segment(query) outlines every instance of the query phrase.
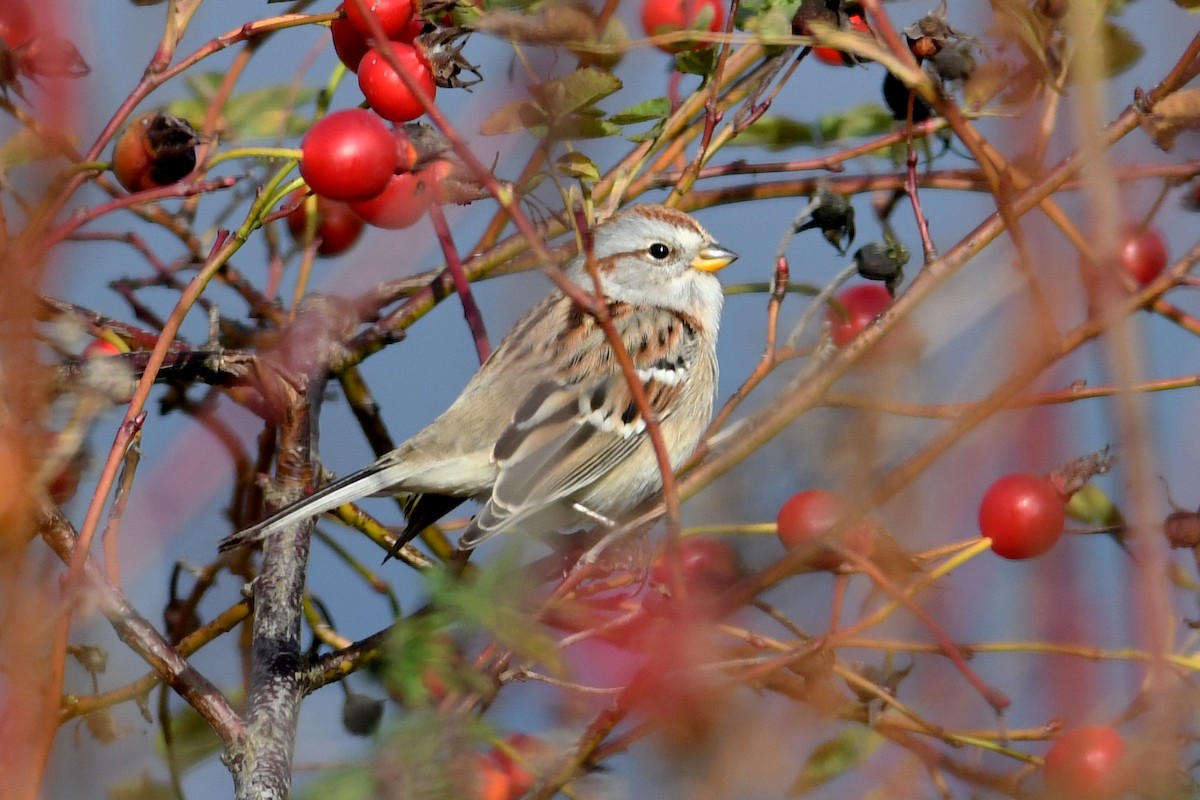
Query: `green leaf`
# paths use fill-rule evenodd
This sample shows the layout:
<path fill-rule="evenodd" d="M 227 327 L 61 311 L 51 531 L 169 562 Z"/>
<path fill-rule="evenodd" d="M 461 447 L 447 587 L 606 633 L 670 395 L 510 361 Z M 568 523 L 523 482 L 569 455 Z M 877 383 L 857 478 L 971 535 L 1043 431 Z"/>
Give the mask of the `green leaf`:
<path fill-rule="evenodd" d="M 824 115 L 814 124 L 776 115 L 767 115 L 756 121 L 738 136 L 734 144 L 760 146 L 778 150 L 800 145 L 831 144 L 847 139 L 878 135 L 891 130 L 892 120 L 890 113 L 881 105 L 876 103 L 865 103 L 850 108 L 839 114 Z"/>
<path fill-rule="evenodd" d="M 786 16 L 790 21 L 802 4 L 802 0 L 744 0 L 738 5 L 737 28 L 747 30 L 757 30 L 756 18 L 770 12 L 774 12 Z"/>
<path fill-rule="evenodd" d="M 794 11 L 790 13 L 780 8 L 771 8 L 747 21 L 745 28 L 747 32 L 757 33 L 765 37 L 778 37 L 787 36 L 792 33 L 792 19 Z"/>
<path fill-rule="evenodd" d="M 715 70 L 719 49 L 715 46 L 696 49 L 684 50 L 675 55 L 676 68 L 680 73 L 708 76 Z"/>
<path fill-rule="evenodd" d="M 1200 0 L 1174 0 L 1175 4 L 1180 7 L 1193 12 L 1200 11 Z"/>
<path fill-rule="evenodd" d="M 558 140 L 603 138 L 621 135 L 621 128 L 604 119 L 580 114 L 562 121 L 551 128 L 546 135 L 550 138 Z"/>
<path fill-rule="evenodd" d="M 525 182 L 520 185 L 518 195 L 527 195 L 544 182 L 548 176 L 546 172 L 540 170 L 530 175 Z"/>
<path fill-rule="evenodd" d="M 613 15 L 609 19 L 599 39 L 596 43 L 613 48 L 611 52 L 600 53 L 591 51 L 585 48 L 570 48 L 581 60 L 583 64 L 592 65 L 610 69 L 616 65 L 622 59 L 625 47 L 629 41 L 629 33 L 623 21 L 617 16 Z"/>
<path fill-rule="evenodd" d="M 778 115 L 765 115 L 749 126 L 733 140 L 733 144 L 761 146 L 776 150 L 788 148 L 796 145 L 811 144 L 815 141 L 813 130 L 809 124 Z"/>
<path fill-rule="evenodd" d="M 233 96 L 224 104 L 218 126 L 222 136 L 229 141 L 272 138 L 282 134 L 291 137 L 302 135 L 311 123 L 306 115 L 296 113 L 297 109 L 312 103 L 318 93 L 315 88 L 279 85 L 265 87 Z M 207 72 L 186 77 L 186 83 L 193 94 L 193 98 L 181 98 L 169 104 L 165 110 L 182 118 L 194 121 L 203 119 L 216 98 L 224 75 L 220 73 Z"/>
<path fill-rule="evenodd" d="M 204 101 L 194 98 L 179 98 L 164 106 L 163 111 L 191 122 L 203 119 L 209 105 Z"/>
<path fill-rule="evenodd" d="M 1108 78 L 1118 75 L 1126 71 L 1139 61 L 1144 52 L 1143 48 L 1126 28 L 1106 20 L 1100 32 L 1104 45 L 1104 61 L 1106 73 L 1103 77 Z"/>
<path fill-rule="evenodd" d="M 296 109 L 312 102 L 317 94 L 317 89 L 310 87 L 275 86 L 254 90 L 231 98 L 224 108 L 223 123 L 226 139 L 259 139 L 275 137 L 281 134 L 288 136 L 298 136 L 307 130 L 309 122 L 306 116 L 296 114 Z"/>
<path fill-rule="evenodd" d="M 320 776 L 302 792 L 301 797 L 314 800 L 368 800 L 379 796 L 380 788 L 377 784 L 372 770 L 359 767 L 334 769 Z"/>
<path fill-rule="evenodd" d="M 533 91 L 533 99 L 512 102 L 503 106 L 485 119 L 480 129 L 485 136 L 527 130 L 538 138 L 568 139 L 606 137 L 619 133 L 617 126 L 600 119 L 601 112 L 593 107 L 595 103 L 622 88 L 621 81 L 606 71 L 594 68 L 584 68 L 557 79 L 546 82 Z"/>
<path fill-rule="evenodd" d="M 1103 19 L 1100 24 L 1096 36 L 1102 51 L 1102 61 L 1100 75 L 1081 75 L 1077 62 L 1071 64 L 1067 78 L 1072 82 L 1083 80 L 1105 80 L 1126 72 L 1139 61 L 1145 51 L 1127 29 L 1112 22 L 1108 19 Z"/>
<path fill-rule="evenodd" d="M 803 770 L 789 790 L 789 796 L 799 796 L 841 775 L 857 768 L 883 743 L 883 738 L 869 729 L 857 726 L 848 728 L 836 737 L 819 745 L 810 756 Z"/>
<path fill-rule="evenodd" d="M 415 707 L 425 707 L 432 699 L 426 680 L 426 671 L 431 670 L 440 676 L 453 661 L 454 655 L 448 632 L 451 623 L 444 615 L 432 613 L 418 617 L 414 616 L 397 623 L 388 637 L 381 676 L 385 683 Z"/>
<path fill-rule="evenodd" d="M 58 152 L 45 137 L 25 128 L 20 128 L 0 144 L 0 168 L 6 170 L 24 164 L 54 156 Z"/>
<path fill-rule="evenodd" d="M 185 82 L 195 98 L 203 102 L 212 101 L 216 96 L 224 77 L 224 73 L 218 72 L 205 72 L 186 75 Z"/>
<path fill-rule="evenodd" d="M 515 10 L 520 10 L 532 7 L 540 1 L 538 0 L 488 0 L 488 8 Z"/>
<path fill-rule="evenodd" d="M 665 119 L 670 114 L 670 104 L 667 97 L 657 97 L 637 104 L 614 114 L 609 117 L 609 121 L 618 125 L 630 125 L 655 120 Z"/>
<path fill-rule="evenodd" d="M 622 88 L 622 82 L 611 73 L 597 68 L 588 67 L 547 82 L 534 88 L 533 93 L 539 105 L 554 116 L 564 116 L 592 105 Z"/>
<path fill-rule="evenodd" d="M 556 671 L 560 663 L 560 655 L 553 639 L 534 622 L 532 611 L 523 607 L 524 586 L 518 578 L 514 555 L 506 553 L 482 569 L 470 580 L 453 578 L 441 572 L 430 573 L 429 585 L 432 603 L 460 624 L 487 634 L 503 648 L 513 650 L 521 660 L 532 660 Z"/>
<path fill-rule="evenodd" d="M 841 114 L 829 114 L 821 117 L 818 124 L 821 140 L 828 143 L 852 138 L 878 135 L 890 131 L 892 127 L 892 116 L 882 105 L 874 103 L 864 103 L 850 108 Z"/>
<path fill-rule="evenodd" d="M 594 183 L 600 181 L 600 173 L 596 164 L 589 158 L 581 153 L 574 152 L 563 155 L 556 162 L 556 168 L 560 173 L 577 178 L 586 183 Z"/>
<path fill-rule="evenodd" d="M 508 103 L 490 114 L 480 125 L 480 132 L 484 135 L 497 135 L 531 129 L 537 126 L 545 127 L 547 123 L 547 117 L 545 112 L 533 102 L 526 100 L 521 100 Z"/>
<path fill-rule="evenodd" d="M 630 142 L 639 143 L 645 141 L 651 141 L 658 138 L 662 133 L 665 127 L 665 119 L 658 122 L 648 130 L 634 134 L 627 135 L 626 137 Z"/>

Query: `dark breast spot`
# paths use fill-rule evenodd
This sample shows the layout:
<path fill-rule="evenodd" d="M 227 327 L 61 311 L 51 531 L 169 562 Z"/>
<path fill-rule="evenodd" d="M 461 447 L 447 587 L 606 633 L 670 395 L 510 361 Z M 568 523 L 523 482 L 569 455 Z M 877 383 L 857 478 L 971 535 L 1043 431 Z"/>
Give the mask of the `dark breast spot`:
<path fill-rule="evenodd" d="M 608 390 L 607 384 L 601 383 L 594 388 L 591 393 L 589 399 L 589 404 L 592 411 L 598 411 L 603 407 L 607 399 Z"/>
<path fill-rule="evenodd" d="M 572 303 L 567 313 L 564 333 L 570 333 L 575 331 L 583 326 L 589 315 L 579 306 Z"/>
<path fill-rule="evenodd" d="M 660 358 L 652 365 L 652 369 L 658 371 L 670 371 L 683 370 L 685 367 L 685 362 L 682 355 L 678 355 L 672 359 L 664 358 Z"/>

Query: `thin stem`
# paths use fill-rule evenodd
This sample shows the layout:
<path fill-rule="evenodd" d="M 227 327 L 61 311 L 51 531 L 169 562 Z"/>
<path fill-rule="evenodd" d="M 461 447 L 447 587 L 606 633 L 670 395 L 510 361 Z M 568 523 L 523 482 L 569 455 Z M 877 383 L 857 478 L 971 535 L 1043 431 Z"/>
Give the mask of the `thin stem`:
<path fill-rule="evenodd" d="M 428 210 L 446 261 L 447 268 L 452 278 L 463 308 L 463 313 L 473 338 L 480 364 L 486 361 L 492 351 L 481 312 L 471 290 L 470 284 L 457 250 L 442 207 L 433 202 Z"/>

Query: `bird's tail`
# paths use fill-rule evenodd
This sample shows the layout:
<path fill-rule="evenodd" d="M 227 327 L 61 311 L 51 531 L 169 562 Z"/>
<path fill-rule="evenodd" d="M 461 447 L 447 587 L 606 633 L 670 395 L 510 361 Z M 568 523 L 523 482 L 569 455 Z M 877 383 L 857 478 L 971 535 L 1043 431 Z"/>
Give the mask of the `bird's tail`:
<path fill-rule="evenodd" d="M 394 465 L 377 462 L 372 465 L 343 477 L 323 487 L 312 494 L 278 511 L 263 521 L 223 539 L 217 547 L 222 552 L 259 541 L 286 526 L 308 517 L 313 517 L 346 503 L 382 492 L 395 484 Z"/>

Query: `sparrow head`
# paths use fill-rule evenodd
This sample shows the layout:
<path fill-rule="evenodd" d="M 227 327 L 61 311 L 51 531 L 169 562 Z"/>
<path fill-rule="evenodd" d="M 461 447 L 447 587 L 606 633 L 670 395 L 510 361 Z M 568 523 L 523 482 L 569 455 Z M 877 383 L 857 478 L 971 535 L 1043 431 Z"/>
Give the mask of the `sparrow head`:
<path fill-rule="evenodd" d="M 595 263 L 605 295 L 615 301 L 669 308 L 692 316 L 715 327 L 722 303 L 721 288 L 713 273 L 733 262 L 738 255 L 716 243 L 713 238 L 694 218 L 680 211 L 659 205 L 639 205 L 628 208 L 597 227 L 594 242 Z M 583 256 L 571 264 L 572 278 L 586 288 L 592 286 Z"/>

